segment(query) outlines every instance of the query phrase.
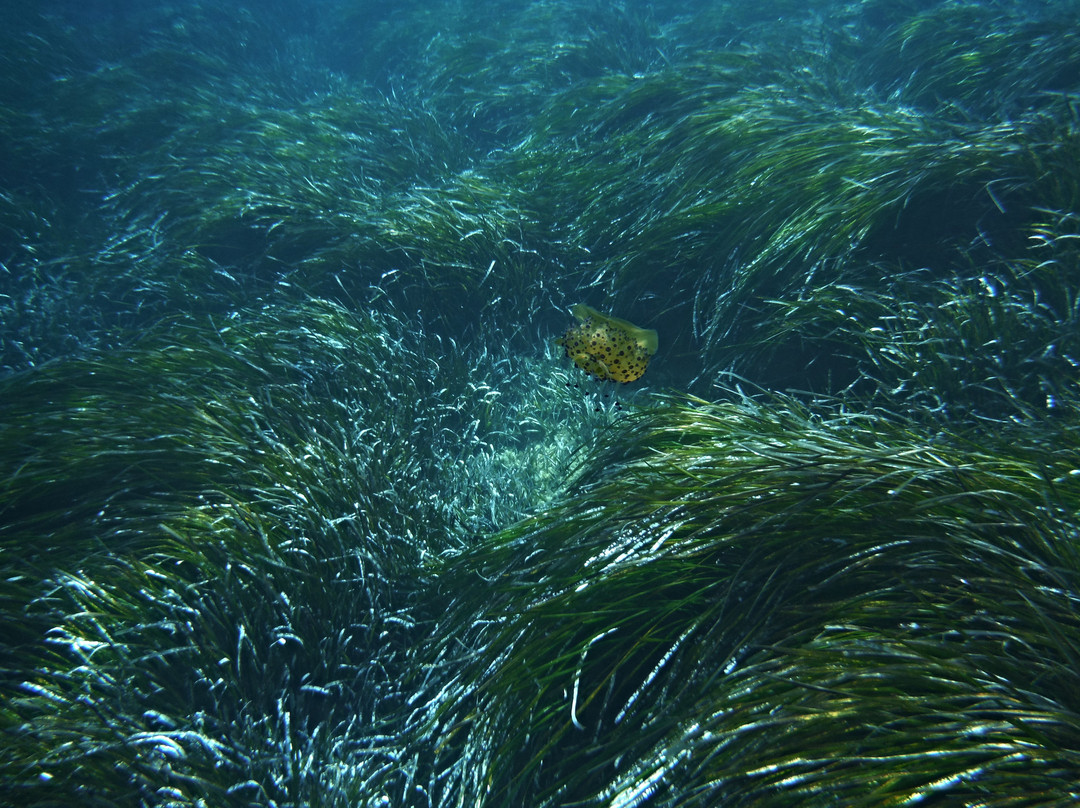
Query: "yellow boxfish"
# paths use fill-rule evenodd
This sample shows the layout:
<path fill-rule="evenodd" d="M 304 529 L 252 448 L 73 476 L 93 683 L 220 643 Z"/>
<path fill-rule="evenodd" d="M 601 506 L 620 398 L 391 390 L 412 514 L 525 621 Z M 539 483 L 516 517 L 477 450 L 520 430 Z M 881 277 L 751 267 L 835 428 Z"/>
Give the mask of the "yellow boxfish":
<path fill-rule="evenodd" d="M 584 304 L 576 304 L 570 308 L 578 322 L 563 335 L 555 340 L 579 368 L 601 380 L 621 382 L 631 382 L 641 377 L 658 347 L 658 338 L 656 330 L 642 329 L 622 319 L 602 314 Z"/>

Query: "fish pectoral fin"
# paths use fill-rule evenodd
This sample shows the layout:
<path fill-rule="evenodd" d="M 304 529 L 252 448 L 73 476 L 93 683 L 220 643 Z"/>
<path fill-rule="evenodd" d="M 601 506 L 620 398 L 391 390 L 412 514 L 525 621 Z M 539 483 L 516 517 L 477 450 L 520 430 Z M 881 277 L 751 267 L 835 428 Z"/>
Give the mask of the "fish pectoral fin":
<path fill-rule="evenodd" d="M 587 352 L 578 352 L 571 357 L 574 362 L 581 368 L 603 380 L 607 380 L 611 378 L 610 370 L 605 362 L 594 354 Z"/>

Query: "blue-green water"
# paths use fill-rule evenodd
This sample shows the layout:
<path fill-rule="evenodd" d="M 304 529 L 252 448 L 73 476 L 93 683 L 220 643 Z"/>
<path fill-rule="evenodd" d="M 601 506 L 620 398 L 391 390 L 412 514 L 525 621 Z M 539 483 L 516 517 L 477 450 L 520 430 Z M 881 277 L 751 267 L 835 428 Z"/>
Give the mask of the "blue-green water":
<path fill-rule="evenodd" d="M 1080 767 L 1078 582 L 1080 295 L 1080 14 L 1075 2 L 488 2 L 98 2 L 8 8 L 0 43 L 0 681 L 0 805 L 698 805 L 1071 804 Z M 658 334 L 643 377 L 623 385 L 603 334 L 558 343 L 580 303 Z"/>

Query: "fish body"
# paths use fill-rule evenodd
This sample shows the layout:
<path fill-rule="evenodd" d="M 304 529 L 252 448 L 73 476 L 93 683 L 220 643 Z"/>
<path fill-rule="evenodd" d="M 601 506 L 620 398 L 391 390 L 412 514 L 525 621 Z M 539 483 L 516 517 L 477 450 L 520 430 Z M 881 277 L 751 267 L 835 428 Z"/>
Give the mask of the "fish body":
<path fill-rule="evenodd" d="M 625 320 L 600 313 L 585 304 L 576 304 L 570 308 L 577 321 L 565 334 L 555 340 L 578 367 L 587 373 L 603 381 L 630 382 L 641 377 L 658 347 L 658 336 L 656 330 L 642 329 Z"/>

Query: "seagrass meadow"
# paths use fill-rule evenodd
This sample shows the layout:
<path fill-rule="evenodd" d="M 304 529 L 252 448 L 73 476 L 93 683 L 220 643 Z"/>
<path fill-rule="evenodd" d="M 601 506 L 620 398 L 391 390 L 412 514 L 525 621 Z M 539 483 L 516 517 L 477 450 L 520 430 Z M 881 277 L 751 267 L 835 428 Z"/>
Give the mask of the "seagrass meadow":
<path fill-rule="evenodd" d="M 295 0 L 6 3 L 0 58 L 0 806 L 551 808 L 566 806 L 1060 806 L 1080 804 L 1080 6 L 1073 0 L 450 1 Z M 576 322 L 570 311 L 597 311 L 652 332 L 644 375 L 626 385 L 608 381 L 584 338 L 554 343 Z"/>

